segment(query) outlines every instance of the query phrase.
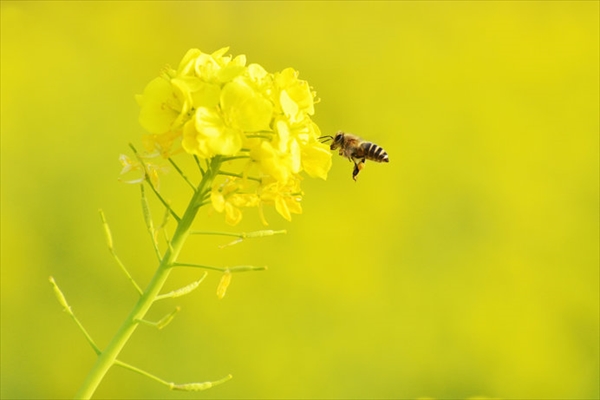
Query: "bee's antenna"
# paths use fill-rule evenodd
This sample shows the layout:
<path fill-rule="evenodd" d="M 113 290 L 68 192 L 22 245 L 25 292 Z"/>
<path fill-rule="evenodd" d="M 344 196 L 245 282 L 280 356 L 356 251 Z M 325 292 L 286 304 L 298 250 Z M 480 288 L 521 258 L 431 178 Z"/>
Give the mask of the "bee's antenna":
<path fill-rule="evenodd" d="M 322 140 L 322 142 L 323 143 L 327 142 L 327 141 L 335 139 L 332 137 L 334 136 L 328 135 L 324 135 L 326 136 L 322 136 L 318 138 L 318 140 Z M 325 139 L 323 140 L 321 139 Z"/>

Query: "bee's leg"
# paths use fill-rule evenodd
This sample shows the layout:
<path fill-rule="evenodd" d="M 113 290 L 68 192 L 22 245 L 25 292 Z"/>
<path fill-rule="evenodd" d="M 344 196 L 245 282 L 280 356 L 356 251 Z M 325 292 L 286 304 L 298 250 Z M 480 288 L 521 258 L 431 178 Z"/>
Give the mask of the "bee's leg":
<path fill-rule="evenodd" d="M 358 163 L 354 160 L 355 166 L 353 172 L 353 178 L 356 182 L 356 178 L 359 172 L 363 169 L 365 161 L 364 157 L 363 159 L 359 160 Z"/>

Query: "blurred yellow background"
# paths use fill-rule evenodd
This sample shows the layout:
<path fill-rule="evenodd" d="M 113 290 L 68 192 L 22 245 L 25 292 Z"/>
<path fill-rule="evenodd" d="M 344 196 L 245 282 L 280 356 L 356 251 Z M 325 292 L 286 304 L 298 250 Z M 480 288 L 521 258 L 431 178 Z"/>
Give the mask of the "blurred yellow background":
<path fill-rule="evenodd" d="M 1 141 L 2 224 L 1 393 L 2 398 L 63 398 L 73 396 L 96 358 L 73 322 L 61 310 L 46 279 L 53 274 L 77 314 L 101 348 L 107 344 L 135 302 L 136 295 L 107 252 L 97 209 L 103 208 L 111 225 L 118 253 L 143 287 L 157 266 L 142 218 L 138 187 L 118 183 L 120 153 L 130 154 L 127 143 L 142 144 L 135 97 L 166 63 L 175 66 L 190 47 L 210 53 L 224 46 L 273 72 L 292 66 L 314 87 L 320 99 L 314 118 L 325 135 L 341 129 L 361 135 L 387 149 L 390 164 L 367 163 L 356 183 L 351 180 L 352 164 L 336 155 L 328 181 L 304 180 L 304 212 L 289 223 L 269 209 L 270 229 L 288 229 L 288 234 L 219 248 L 228 238 L 190 238 L 183 260 L 223 266 L 241 264 L 269 265 L 269 271 L 235 275 L 226 297 L 218 301 L 215 292 L 220 275 L 213 272 L 193 295 L 155 305 L 148 317 L 156 320 L 179 304 L 184 309 L 162 332 L 140 326 L 119 358 L 174 382 L 214 380 L 231 373 L 235 379 L 201 394 L 172 392 L 130 371 L 113 367 L 95 394 L 99 398 L 465 398 L 476 396 L 511 398 L 599 398 L 598 138 L 599 2 L 1 2 Z M 196 227 L 240 231 L 263 229 L 256 210 L 249 210 L 238 227 L 225 226 L 223 215 L 202 211 Z M 173 274 L 167 289 L 174 289 L 200 277 L 201 270 L 181 270 Z M 175 205 L 182 206 L 190 193 L 169 191 Z M 175 188 L 176 173 L 164 178 L 165 190 Z M 152 202 L 158 221 L 163 211 Z"/>

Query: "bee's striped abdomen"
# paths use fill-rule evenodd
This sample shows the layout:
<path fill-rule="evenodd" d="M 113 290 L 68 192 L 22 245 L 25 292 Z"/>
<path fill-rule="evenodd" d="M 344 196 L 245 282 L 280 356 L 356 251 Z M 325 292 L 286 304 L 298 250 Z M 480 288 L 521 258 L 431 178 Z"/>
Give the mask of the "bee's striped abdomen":
<path fill-rule="evenodd" d="M 373 161 L 380 162 L 389 162 L 388 154 L 383 148 L 373 143 L 369 142 L 364 142 L 361 146 L 363 149 L 365 154 L 365 158 Z"/>

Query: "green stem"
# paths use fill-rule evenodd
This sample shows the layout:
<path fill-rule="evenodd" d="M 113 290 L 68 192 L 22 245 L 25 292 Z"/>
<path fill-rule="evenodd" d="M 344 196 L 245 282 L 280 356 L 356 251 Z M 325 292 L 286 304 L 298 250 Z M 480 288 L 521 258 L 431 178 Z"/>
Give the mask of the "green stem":
<path fill-rule="evenodd" d="M 228 172 L 224 171 L 220 171 L 219 174 L 219 175 L 235 177 L 242 179 L 246 179 L 253 180 L 258 182 L 262 182 L 262 179 L 254 177 L 249 176 L 245 176 L 241 174 Z"/>
<path fill-rule="evenodd" d="M 176 267 L 186 267 L 199 268 L 219 271 L 222 272 L 237 272 L 256 271 L 260 271 L 265 270 L 268 268 L 265 266 L 241 265 L 230 267 L 217 267 L 197 264 L 187 263 L 174 263 L 173 266 Z M 158 298 L 166 298 L 166 296 L 162 295 Z"/>
<path fill-rule="evenodd" d="M 124 363 L 118 360 L 115 360 L 114 364 L 142 375 L 148 378 L 166 386 L 170 388 L 174 385 L 173 384 L 164 380 L 141 369 L 126 363 Z"/>
<path fill-rule="evenodd" d="M 234 232 L 212 231 L 191 231 L 190 233 L 193 235 L 207 235 L 226 236 L 237 237 L 241 239 L 251 238 L 255 238 L 287 233 L 287 230 L 258 230 L 260 231 L 244 232 Z"/>
<path fill-rule="evenodd" d="M 168 160 L 171 164 L 177 171 L 180 175 L 187 183 L 192 189 L 193 190 L 197 189 L 194 186 L 184 173 L 170 157 L 169 156 Z"/>
<path fill-rule="evenodd" d="M 158 295 L 167 279 L 174 264 L 190 232 L 191 225 L 198 211 L 202 198 L 210 189 L 213 180 L 220 168 L 221 162 L 220 157 L 216 157 L 211 160 L 209 168 L 204 175 L 183 216 L 178 222 L 176 230 L 168 248 L 151 281 L 142 295 L 113 338 L 97 359 L 75 397 L 79 399 L 90 399 L 111 366 L 115 364 L 117 357 L 139 324 L 137 321 L 143 318 Z"/>

